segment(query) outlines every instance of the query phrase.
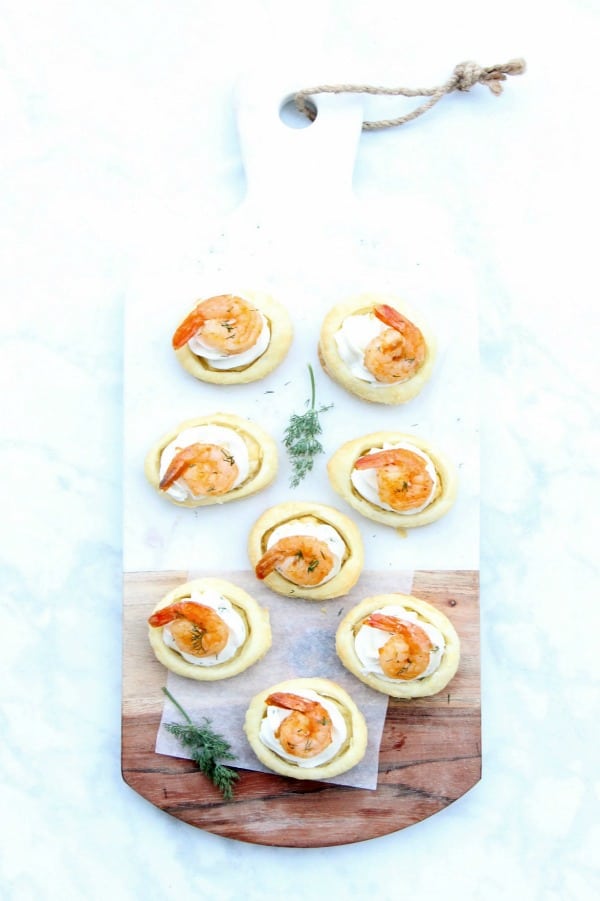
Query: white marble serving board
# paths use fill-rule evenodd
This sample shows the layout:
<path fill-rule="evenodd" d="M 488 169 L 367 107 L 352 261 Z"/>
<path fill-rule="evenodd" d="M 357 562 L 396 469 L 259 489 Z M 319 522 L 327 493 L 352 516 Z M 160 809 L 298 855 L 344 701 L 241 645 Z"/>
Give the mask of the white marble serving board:
<path fill-rule="evenodd" d="M 456 505 L 446 517 L 401 539 L 393 529 L 358 518 L 366 546 L 367 568 L 478 569 L 479 546 L 477 295 L 469 263 L 449 236 L 443 247 L 432 247 L 430 259 L 416 258 L 408 235 L 400 254 L 390 211 L 359 208 L 351 194 L 351 175 L 362 115 L 360 98 L 320 97 L 317 121 L 306 129 L 290 129 L 278 118 L 279 106 L 287 95 L 285 82 L 274 87 L 246 82 L 240 96 L 238 115 L 248 186 L 246 201 L 228 220 L 206 223 L 195 259 L 184 258 L 174 241 L 158 256 L 151 257 L 132 285 L 126 302 L 125 369 L 124 569 L 129 572 L 199 568 L 210 560 L 216 571 L 247 567 L 246 538 L 252 523 L 267 506 L 289 499 L 323 501 L 356 516 L 330 487 L 324 467 L 329 456 L 343 441 L 386 427 L 425 437 L 447 454 L 459 470 L 459 490 Z M 407 404 L 394 407 L 364 402 L 348 394 L 323 373 L 316 358 L 320 323 L 329 307 L 351 296 L 370 291 L 395 294 L 429 321 L 438 341 L 438 353 L 433 376 L 420 395 Z M 160 436 L 185 419 L 218 411 L 232 412 L 259 422 L 279 442 L 280 464 L 277 480 L 266 491 L 237 503 L 197 509 L 179 509 L 147 484 L 142 470 L 145 453 Z M 196 300 L 216 293 L 243 292 L 245 287 L 269 292 L 290 310 L 295 338 L 285 362 L 263 381 L 239 386 L 216 386 L 199 382 L 180 367 L 169 342 L 174 329 Z M 318 401 L 334 407 L 322 415 L 324 454 L 316 459 L 314 471 L 294 490 L 289 487 L 290 468 L 281 440 L 291 412 L 302 412 L 309 393 L 308 363 L 316 373 Z"/>

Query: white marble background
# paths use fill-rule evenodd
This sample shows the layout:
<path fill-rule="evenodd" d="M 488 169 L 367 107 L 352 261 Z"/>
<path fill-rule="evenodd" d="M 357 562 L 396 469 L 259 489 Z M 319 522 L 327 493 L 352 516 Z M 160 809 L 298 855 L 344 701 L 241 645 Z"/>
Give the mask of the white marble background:
<path fill-rule="evenodd" d="M 400 891 L 419 898 L 585 900 L 599 895 L 597 604 L 597 359 L 595 330 L 598 184 L 595 112 L 599 105 L 595 62 L 600 16 L 595 0 L 509 0 L 493 8 L 472 0 L 455 4 L 306 0 L 302 3 L 165 0 L 2 1 L 0 59 L 2 190 L 2 327 L 1 331 L 3 516 L 0 789 L 0 897 L 16 901 L 28 899 L 259 898 L 294 894 L 391 899 Z M 242 844 L 193 829 L 156 810 L 125 786 L 120 777 L 121 440 L 122 308 L 134 273 L 174 246 L 185 222 L 191 243 L 205 221 L 235 208 L 244 190 L 231 100 L 237 74 L 278 53 L 323 63 L 337 80 L 413 85 L 441 83 L 456 62 L 472 58 L 485 65 L 523 54 L 530 69 L 496 100 L 484 87 L 444 101 L 427 117 L 395 131 L 362 136 L 354 185 L 361 200 L 393 210 L 430 267 L 451 238 L 470 261 L 481 300 L 483 781 L 462 799 L 424 823 L 365 844 L 320 850 L 273 849 Z"/>

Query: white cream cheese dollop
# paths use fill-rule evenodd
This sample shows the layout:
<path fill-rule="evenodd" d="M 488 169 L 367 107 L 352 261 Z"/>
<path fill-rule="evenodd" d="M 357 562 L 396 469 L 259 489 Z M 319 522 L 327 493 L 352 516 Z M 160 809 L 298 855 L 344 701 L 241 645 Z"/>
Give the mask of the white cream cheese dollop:
<path fill-rule="evenodd" d="M 302 768 L 312 768 L 326 763 L 335 757 L 346 740 L 347 736 L 347 726 L 344 718 L 335 704 L 312 690 L 304 690 L 300 692 L 293 692 L 299 696 L 311 700 L 315 700 L 325 708 L 331 718 L 332 730 L 332 742 L 320 753 L 310 758 L 302 758 L 292 755 L 285 751 L 275 734 L 283 721 L 293 711 L 269 704 L 266 708 L 266 714 L 261 721 L 260 738 L 264 745 L 269 748 L 282 758 L 297 765 Z"/>
<path fill-rule="evenodd" d="M 205 359 L 213 369 L 222 370 L 229 370 L 239 367 L 248 365 L 253 362 L 264 353 L 269 344 L 271 335 L 268 320 L 261 312 L 262 328 L 255 344 L 245 351 L 235 354 L 226 354 L 204 343 L 198 333 L 188 341 L 188 347 L 195 355 Z"/>
<path fill-rule="evenodd" d="M 223 663 L 232 658 L 240 647 L 246 640 L 248 632 L 246 624 L 243 618 L 234 608 L 230 601 L 212 589 L 192 592 L 190 600 L 195 603 L 210 607 L 215 610 L 228 626 L 230 634 L 226 646 L 216 655 L 208 655 L 204 657 L 199 657 L 185 653 L 179 649 L 170 631 L 170 624 L 164 625 L 162 634 L 163 640 L 166 645 L 177 652 L 185 660 L 189 663 L 200 666 L 211 666 Z"/>
<path fill-rule="evenodd" d="M 382 509 L 394 512 L 403 515 L 411 515 L 422 511 L 431 503 L 436 494 L 438 486 L 438 476 L 433 462 L 427 454 L 413 445 L 406 443 L 383 443 L 382 447 L 372 448 L 365 454 L 377 453 L 382 450 L 397 449 L 403 449 L 411 451 L 424 460 L 426 464 L 426 469 L 432 480 L 432 486 L 428 496 L 421 505 L 405 510 L 397 510 L 381 500 L 378 489 L 376 469 L 365 469 L 361 470 L 354 468 L 351 473 L 351 482 L 358 493 L 365 499 Z"/>
<path fill-rule="evenodd" d="M 362 313 L 348 316 L 343 321 L 340 328 L 334 335 L 339 355 L 353 376 L 376 387 L 389 387 L 389 384 L 377 381 L 375 377 L 364 365 L 364 357 L 365 351 L 370 342 L 389 327 L 371 313 Z"/>
<path fill-rule="evenodd" d="M 216 425 L 202 425 L 191 427 L 182 431 L 178 436 L 165 447 L 161 455 L 159 471 L 159 476 L 161 480 L 169 465 L 178 451 L 195 443 L 219 445 L 229 455 L 233 458 L 238 468 L 238 475 L 230 490 L 238 486 L 247 478 L 249 471 L 249 463 L 248 450 L 244 440 L 235 430 L 228 427 Z M 169 494 L 174 500 L 183 501 L 190 497 L 195 497 L 183 479 L 178 479 L 165 493 Z"/>
<path fill-rule="evenodd" d="M 277 526 L 268 538 L 266 547 L 267 551 L 282 538 L 301 536 L 308 536 L 325 542 L 334 558 L 334 563 L 330 572 L 318 583 L 314 586 L 325 584 L 336 576 L 340 571 L 346 548 L 345 543 L 335 528 L 325 523 L 315 523 L 303 521 L 299 519 L 294 519 Z"/>
<path fill-rule="evenodd" d="M 401 680 L 390 677 L 384 674 L 379 662 L 379 649 L 391 638 L 391 633 L 370 626 L 362 625 L 355 637 L 355 651 L 361 663 L 364 674 L 373 673 L 382 679 L 391 683 L 417 681 L 430 675 L 437 670 L 441 662 L 445 648 L 445 641 L 443 635 L 435 626 L 420 619 L 415 612 L 398 605 L 390 605 L 372 612 L 374 612 L 396 617 L 399 620 L 417 624 L 427 635 L 433 645 L 428 666 L 425 671 L 413 679 Z"/>

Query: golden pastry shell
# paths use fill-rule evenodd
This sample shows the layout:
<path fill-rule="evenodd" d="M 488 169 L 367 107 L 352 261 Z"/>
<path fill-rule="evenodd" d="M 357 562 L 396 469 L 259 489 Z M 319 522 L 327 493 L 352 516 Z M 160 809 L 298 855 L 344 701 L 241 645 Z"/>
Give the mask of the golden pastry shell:
<path fill-rule="evenodd" d="M 162 633 L 163 627 L 148 626 L 149 641 L 156 658 L 169 670 L 181 676 L 199 681 L 215 681 L 236 676 L 261 659 L 271 647 L 272 639 L 268 609 L 260 607 L 256 600 L 241 588 L 228 581 L 217 578 L 203 578 L 184 583 L 167 594 L 154 608 L 153 613 L 174 603 L 190 599 L 193 592 L 208 589 L 216 591 L 230 602 L 244 618 L 248 631 L 247 639 L 234 656 L 226 661 L 209 666 L 201 666 L 190 663 L 163 641 Z"/>
<path fill-rule="evenodd" d="M 314 517 L 322 523 L 332 526 L 344 541 L 347 555 L 339 572 L 329 581 L 314 587 L 304 587 L 293 584 L 275 570 L 262 581 L 272 590 L 287 597 L 318 601 L 325 600 L 345 595 L 357 582 L 364 564 L 364 553 L 362 537 L 359 528 L 349 517 L 330 506 L 312 502 L 297 502 L 291 501 L 276 505 L 266 510 L 256 521 L 251 529 L 248 540 L 248 555 L 254 569 L 265 552 L 268 537 L 275 528 L 288 521 L 304 517 Z"/>
<path fill-rule="evenodd" d="M 268 320 L 270 328 L 270 338 L 268 346 L 262 355 L 252 362 L 239 368 L 228 370 L 218 370 L 210 367 L 210 363 L 192 352 L 187 343 L 182 347 L 174 351 L 176 356 L 183 368 L 196 378 L 204 382 L 227 385 L 248 383 L 262 379 L 279 366 L 287 354 L 293 338 L 292 324 L 287 310 L 269 294 L 253 290 L 249 290 L 234 296 L 251 302 Z M 192 309 L 200 302 L 198 300 Z"/>
<path fill-rule="evenodd" d="M 254 422 L 232 414 L 219 412 L 186 420 L 164 435 L 152 446 L 145 459 L 144 469 L 147 480 L 159 493 L 172 503 L 184 507 L 199 507 L 225 503 L 240 499 L 256 493 L 268 486 L 276 478 L 278 459 L 276 443 L 270 435 Z M 225 494 L 214 497 L 188 498 L 182 501 L 172 498 L 167 492 L 160 489 L 160 464 L 162 452 L 183 431 L 189 428 L 203 425 L 214 425 L 227 427 L 237 432 L 244 440 L 248 449 L 250 466 L 248 478 L 238 486 Z"/>
<path fill-rule="evenodd" d="M 398 297 L 373 293 L 365 293 L 335 306 L 328 312 L 322 324 L 319 343 L 319 358 L 324 371 L 335 381 L 351 393 L 360 398 L 371 402 L 392 405 L 405 403 L 415 397 L 422 389 L 432 373 L 436 352 L 436 343 L 431 331 L 420 315 L 412 311 Z M 335 336 L 345 319 L 352 315 L 371 312 L 375 305 L 386 304 L 394 308 L 420 329 L 426 344 L 426 356 L 423 364 L 415 374 L 405 381 L 384 386 L 371 384 L 358 378 L 352 374 L 339 354 Z"/>
<path fill-rule="evenodd" d="M 276 684 L 256 695 L 251 701 L 246 714 L 244 730 L 251 746 L 258 759 L 271 770 L 281 775 L 301 780 L 326 780 L 345 772 L 357 765 L 364 756 L 368 741 L 367 726 L 363 715 L 348 693 L 336 683 L 330 680 L 317 677 L 308 677 L 289 680 Z M 260 738 L 260 726 L 266 710 L 266 698 L 271 694 L 277 692 L 301 693 L 307 690 L 312 690 L 336 705 L 344 717 L 348 730 L 348 738 L 336 757 L 326 763 L 313 767 L 299 767 L 281 757 L 263 744 Z"/>
<path fill-rule="evenodd" d="M 397 593 L 390 593 L 366 598 L 348 612 L 339 625 L 336 634 L 336 651 L 342 663 L 353 675 L 376 691 L 398 698 L 410 698 L 430 696 L 438 693 L 443 690 L 454 676 L 458 668 L 460 657 L 460 640 L 452 623 L 438 608 L 414 596 Z M 354 637 L 356 629 L 365 618 L 376 610 L 394 605 L 401 606 L 416 613 L 420 619 L 436 627 L 443 634 L 446 645 L 438 670 L 419 680 L 390 682 L 373 673 L 364 673 L 361 662 L 356 653 Z"/>
<path fill-rule="evenodd" d="M 445 515 L 455 502 L 458 483 L 456 469 L 446 456 L 430 445 L 428 441 L 418 436 L 395 431 L 381 430 L 348 441 L 335 451 L 327 465 L 328 477 L 333 488 L 352 507 L 368 519 L 396 528 L 403 529 L 427 525 Z M 431 460 L 438 475 L 440 487 L 436 496 L 430 504 L 420 512 L 404 514 L 386 510 L 377 506 L 359 494 L 351 483 L 351 474 L 358 459 L 373 448 L 383 447 L 383 443 L 412 445 L 426 454 Z"/>

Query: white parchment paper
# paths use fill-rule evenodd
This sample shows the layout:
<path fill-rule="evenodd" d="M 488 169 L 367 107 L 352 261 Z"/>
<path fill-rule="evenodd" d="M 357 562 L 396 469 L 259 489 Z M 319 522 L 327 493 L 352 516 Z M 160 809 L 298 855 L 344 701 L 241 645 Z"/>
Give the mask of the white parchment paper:
<path fill-rule="evenodd" d="M 390 592 L 410 593 L 414 574 L 408 571 L 370 572 L 363 575 L 353 590 L 342 598 L 318 603 L 287 599 L 273 593 L 249 571 L 217 574 L 238 585 L 256 598 L 260 605 L 269 609 L 273 641 L 271 649 L 263 659 L 240 675 L 217 683 L 202 683 L 168 673 L 167 688 L 195 723 L 206 717 L 211 720 L 213 729 L 228 741 L 236 758 L 232 765 L 244 769 L 269 772 L 256 758 L 245 736 L 243 726 L 246 712 L 253 695 L 283 680 L 300 677 L 321 677 L 331 679 L 346 689 L 365 717 L 369 736 L 368 748 L 363 760 L 351 770 L 327 781 L 337 784 L 368 789 L 377 788 L 379 748 L 388 705 L 388 697 L 371 689 L 357 679 L 343 667 L 335 652 L 335 634 L 342 617 L 361 600 L 368 596 Z M 157 753 L 178 757 L 190 757 L 176 738 L 165 729 L 165 723 L 184 721 L 179 712 L 166 698 L 156 743 Z M 189 579 L 199 578 L 209 573 L 189 572 Z"/>

